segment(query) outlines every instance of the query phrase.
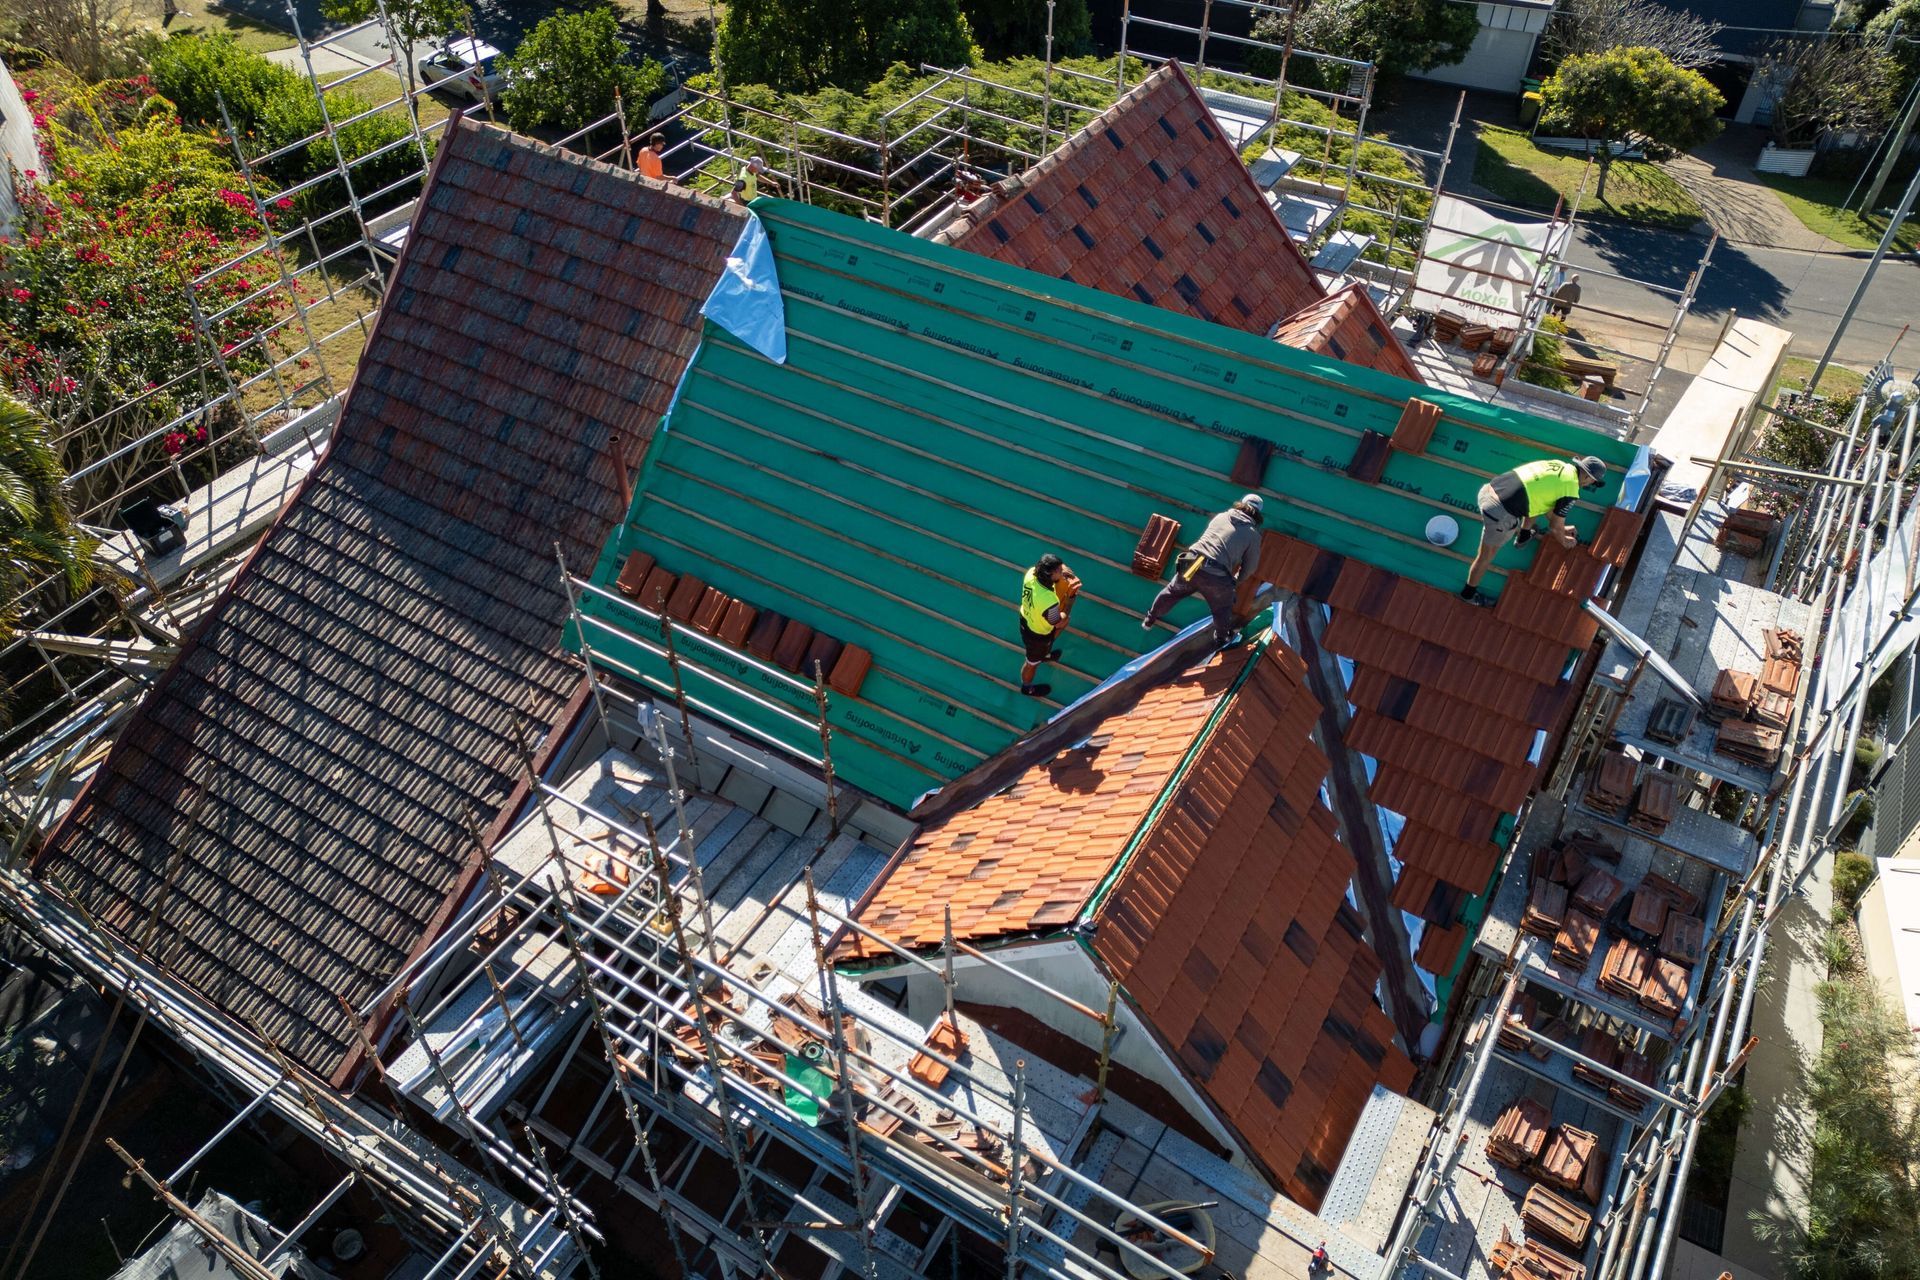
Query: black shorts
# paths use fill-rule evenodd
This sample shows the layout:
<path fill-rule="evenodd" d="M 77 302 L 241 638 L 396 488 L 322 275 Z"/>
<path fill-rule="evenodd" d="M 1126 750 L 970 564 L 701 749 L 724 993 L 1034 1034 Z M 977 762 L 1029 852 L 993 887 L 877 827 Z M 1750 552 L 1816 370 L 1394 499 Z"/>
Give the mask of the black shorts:
<path fill-rule="evenodd" d="M 1027 660 L 1036 663 L 1046 660 L 1055 646 L 1057 631 L 1043 634 L 1034 632 L 1028 627 L 1023 618 L 1018 618 L 1018 625 Z"/>

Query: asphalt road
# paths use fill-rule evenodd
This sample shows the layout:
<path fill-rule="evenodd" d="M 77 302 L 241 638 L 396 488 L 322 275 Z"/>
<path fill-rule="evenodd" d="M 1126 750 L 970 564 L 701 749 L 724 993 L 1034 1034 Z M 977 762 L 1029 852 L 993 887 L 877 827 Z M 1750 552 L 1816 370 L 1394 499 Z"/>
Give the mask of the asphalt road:
<path fill-rule="evenodd" d="M 1867 259 L 1835 254 L 1815 254 L 1724 243 L 1718 245 L 1696 296 L 1693 318 L 1682 332 L 1685 346 L 1710 344 L 1729 311 L 1787 328 L 1794 333 L 1793 354 L 1819 357 L 1867 265 Z M 1705 240 L 1691 235 L 1611 224 L 1586 224 L 1567 255 L 1574 269 L 1594 268 L 1676 290 L 1683 288 L 1706 245 Z M 1890 258 L 1882 263 L 1836 355 L 1840 363 L 1868 367 L 1882 358 L 1904 324 L 1920 321 L 1920 262 Z M 1623 314 L 1664 319 L 1672 314 L 1672 303 L 1657 290 L 1587 272 L 1582 274 L 1583 303 Z M 1920 358 L 1920 339 L 1901 349 L 1909 366 Z"/>

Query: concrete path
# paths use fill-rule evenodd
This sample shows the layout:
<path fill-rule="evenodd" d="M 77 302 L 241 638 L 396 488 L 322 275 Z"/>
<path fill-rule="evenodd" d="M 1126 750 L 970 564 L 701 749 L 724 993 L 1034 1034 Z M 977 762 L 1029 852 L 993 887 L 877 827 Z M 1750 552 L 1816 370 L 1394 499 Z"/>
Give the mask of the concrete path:
<path fill-rule="evenodd" d="M 1752 165 L 1765 143 L 1764 132 L 1752 126 L 1729 125 L 1719 136 L 1690 154 L 1667 163 L 1665 168 L 1700 205 L 1711 225 L 1724 239 L 1734 243 L 1779 249 L 1818 252 L 1846 248 L 1808 228 L 1790 211 L 1775 191 L 1757 181 Z"/>
<path fill-rule="evenodd" d="M 313 71 L 324 83 L 374 64 L 379 58 L 366 57 L 358 52 L 330 45 L 311 49 Z M 264 56 L 269 60 L 287 66 L 304 75 L 307 66 L 296 46 L 267 52 Z"/>

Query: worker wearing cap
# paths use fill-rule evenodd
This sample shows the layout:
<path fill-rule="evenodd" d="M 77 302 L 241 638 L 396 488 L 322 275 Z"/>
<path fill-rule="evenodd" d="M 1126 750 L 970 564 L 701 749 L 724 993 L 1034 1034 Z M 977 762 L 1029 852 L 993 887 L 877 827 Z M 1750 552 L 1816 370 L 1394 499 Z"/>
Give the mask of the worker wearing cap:
<path fill-rule="evenodd" d="M 1047 697 L 1051 692 L 1051 685 L 1036 683 L 1039 663 L 1059 660 L 1062 654 L 1055 644 L 1060 632 L 1067 624 L 1073 600 L 1081 582 L 1055 553 L 1045 553 L 1025 574 L 1022 581 L 1018 616 L 1020 636 L 1026 659 L 1021 671 L 1020 693 L 1035 697 Z"/>
<path fill-rule="evenodd" d="M 1548 533 L 1565 548 L 1577 546 L 1577 535 L 1564 519 L 1582 490 L 1595 490 L 1604 482 L 1608 468 L 1600 458 L 1590 456 L 1577 459 L 1545 459 L 1526 463 L 1493 478 L 1479 490 L 1478 501 L 1482 523 L 1479 546 L 1460 596 L 1471 603 L 1488 605 L 1493 602 L 1477 590 L 1497 551 L 1511 541 L 1523 545 L 1540 531 L 1534 523 L 1542 515 L 1549 517 Z"/>
<path fill-rule="evenodd" d="M 1157 594 L 1141 624 L 1150 630 L 1180 599 L 1198 593 L 1211 609 L 1216 639 L 1223 647 L 1237 642 L 1239 636 L 1232 619 L 1239 582 L 1255 571 L 1259 556 L 1263 501 L 1259 494 L 1247 493 L 1227 510 L 1211 518 L 1200 537 L 1175 559 L 1173 579 Z"/>

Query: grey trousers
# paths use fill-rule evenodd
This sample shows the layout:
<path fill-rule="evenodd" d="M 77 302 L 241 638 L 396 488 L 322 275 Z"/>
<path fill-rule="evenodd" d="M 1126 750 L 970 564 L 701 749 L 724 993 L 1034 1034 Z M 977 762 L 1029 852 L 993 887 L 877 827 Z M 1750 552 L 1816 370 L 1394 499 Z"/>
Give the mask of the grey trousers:
<path fill-rule="evenodd" d="M 1224 643 L 1237 635 L 1232 622 L 1238 583 L 1231 575 L 1203 568 L 1188 578 L 1177 575 L 1157 594 L 1147 613 L 1148 621 L 1158 622 L 1179 600 L 1198 593 L 1210 608 L 1216 637 Z"/>

